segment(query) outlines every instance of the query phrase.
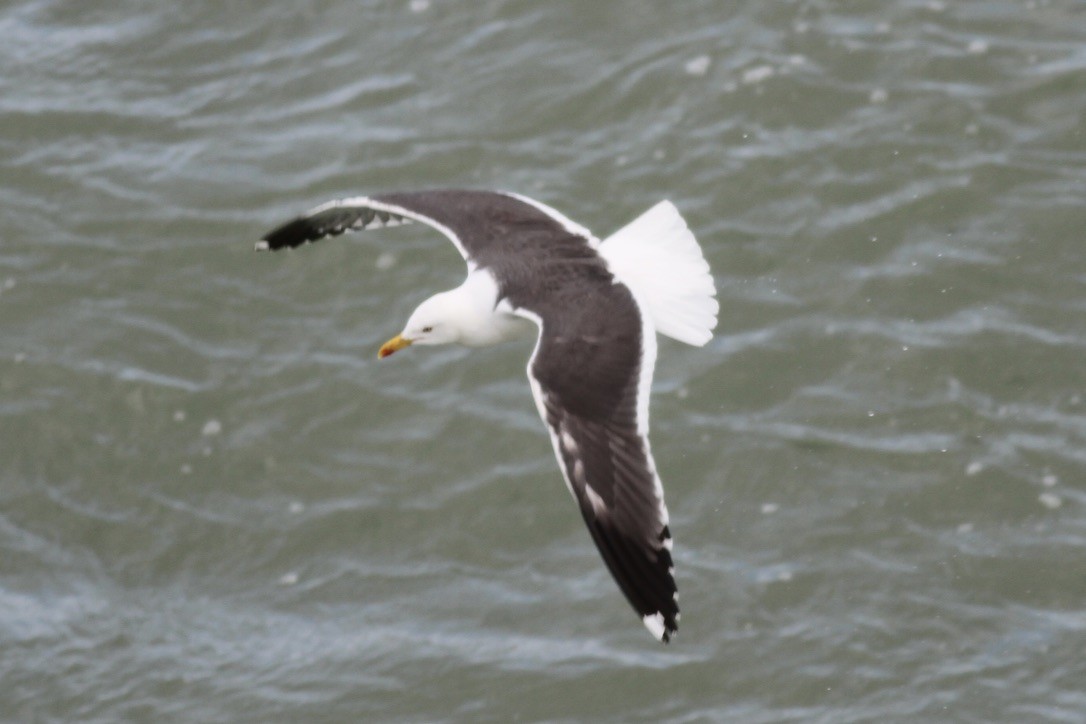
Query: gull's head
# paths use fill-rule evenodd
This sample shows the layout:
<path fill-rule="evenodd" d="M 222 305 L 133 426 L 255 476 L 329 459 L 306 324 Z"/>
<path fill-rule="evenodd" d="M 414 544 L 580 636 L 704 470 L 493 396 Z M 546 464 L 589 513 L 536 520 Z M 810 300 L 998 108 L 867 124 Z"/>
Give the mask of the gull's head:
<path fill-rule="evenodd" d="M 475 347 L 492 345 L 519 335 L 526 328 L 530 328 L 531 324 L 520 318 L 498 309 L 498 284 L 488 272 L 471 272 L 460 287 L 436 294 L 419 305 L 409 318 L 403 331 L 380 348 L 379 357 L 383 358 L 412 344 L 427 345 L 440 345 L 454 343 Z"/>
<path fill-rule="evenodd" d="M 414 344 L 423 345 L 439 345 L 459 342 L 462 335 L 462 321 L 456 297 L 450 292 L 444 292 L 435 295 L 419 305 L 409 318 L 402 332 L 385 343 L 380 349 L 378 354 L 379 358 L 384 358 L 398 351 Z"/>

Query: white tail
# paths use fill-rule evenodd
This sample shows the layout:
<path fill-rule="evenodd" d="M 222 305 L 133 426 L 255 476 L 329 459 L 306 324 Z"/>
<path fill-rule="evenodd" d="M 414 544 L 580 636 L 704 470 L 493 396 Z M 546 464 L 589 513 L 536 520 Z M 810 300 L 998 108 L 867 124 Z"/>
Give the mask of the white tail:
<path fill-rule="evenodd" d="M 699 245 L 675 206 L 667 200 L 660 202 L 603 241 L 598 251 L 608 263 L 613 274 L 632 289 L 648 310 L 657 331 L 687 344 L 702 346 L 708 342 L 717 323 L 718 304 L 714 282 Z"/>

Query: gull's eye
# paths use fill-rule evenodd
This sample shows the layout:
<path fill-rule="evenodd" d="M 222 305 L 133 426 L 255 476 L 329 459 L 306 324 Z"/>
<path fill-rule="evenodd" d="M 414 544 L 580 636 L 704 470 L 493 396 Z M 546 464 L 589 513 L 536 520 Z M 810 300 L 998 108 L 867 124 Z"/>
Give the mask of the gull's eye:
<path fill-rule="evenodd" d="M 426 326 L 422 328 L 422 332 L 425 333 L 429 333 L 433 331 L 433 327 L 431 326 Z"/>

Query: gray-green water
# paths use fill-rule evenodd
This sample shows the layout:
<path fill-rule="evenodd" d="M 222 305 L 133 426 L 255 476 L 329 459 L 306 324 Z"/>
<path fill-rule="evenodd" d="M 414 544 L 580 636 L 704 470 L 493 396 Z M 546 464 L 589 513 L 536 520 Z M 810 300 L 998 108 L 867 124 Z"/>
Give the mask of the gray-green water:
<path fill-rule="evenodd" d="M 1086 692 L 1086 6 L 1076 0 L 618 3 L 448 2 L 163 3 L 21 0 L 0 8 L 0 712 L 5 721 L 856 721 L 1083 721 Z M 334 196 L 429 186 L 503 187 L 538 197 L 603 235 L 665 196 L 682 208 L 714 268 L 722 307 L 718 336 L 703 350 L 662 342 L 653 403 L 653 444 L 670 503 L 684 613 L 679 637 L 666 649 L 647 636 L 605 571 L 563 485 L 523 376 L 530 343 L 488 350 L 411 350 L 378 364 L 374 352 L 428 293 L 458 283 L 464 268 L 450 244 L 418 225 L 274 255 L 250 252 L 257 235 L 293 214 Z"/>

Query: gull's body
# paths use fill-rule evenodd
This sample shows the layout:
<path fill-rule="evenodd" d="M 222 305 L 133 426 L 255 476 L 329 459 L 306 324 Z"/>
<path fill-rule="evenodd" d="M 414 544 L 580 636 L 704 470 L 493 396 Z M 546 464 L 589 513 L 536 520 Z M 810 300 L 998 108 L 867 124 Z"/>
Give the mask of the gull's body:
<path fill-rule="evenodd" d="M 673 571 L 668 513 L 648 441 L 648 402 L 655 359 L 657 332 L 700 347 L 711 338 L 718 309 L 713 282 L 698 244 L 673 205 L 662 202 L 602 242 L 584 228 L 539 202 L 513 194 L 483 191 L 444 190 L 350 198 L 325 204 L 267 234 L 257 248 L 288 248 L 347 231 L 417 221 L 435 228 L 451 240 L 467 262 L 468 274 L 462 286 L 430 297 L 413 312 L 402 332 L 380 348 L 381 358 L 410 345 L 461 344 L 474 347 L 493 345 L 536 327 L 539 336 L 528 366 L 529 383 L 540 414 L 548 428 L 560 469 L 610 572 L 651 633 L 665 643 L 676 632 L 679 613 Z"/>

